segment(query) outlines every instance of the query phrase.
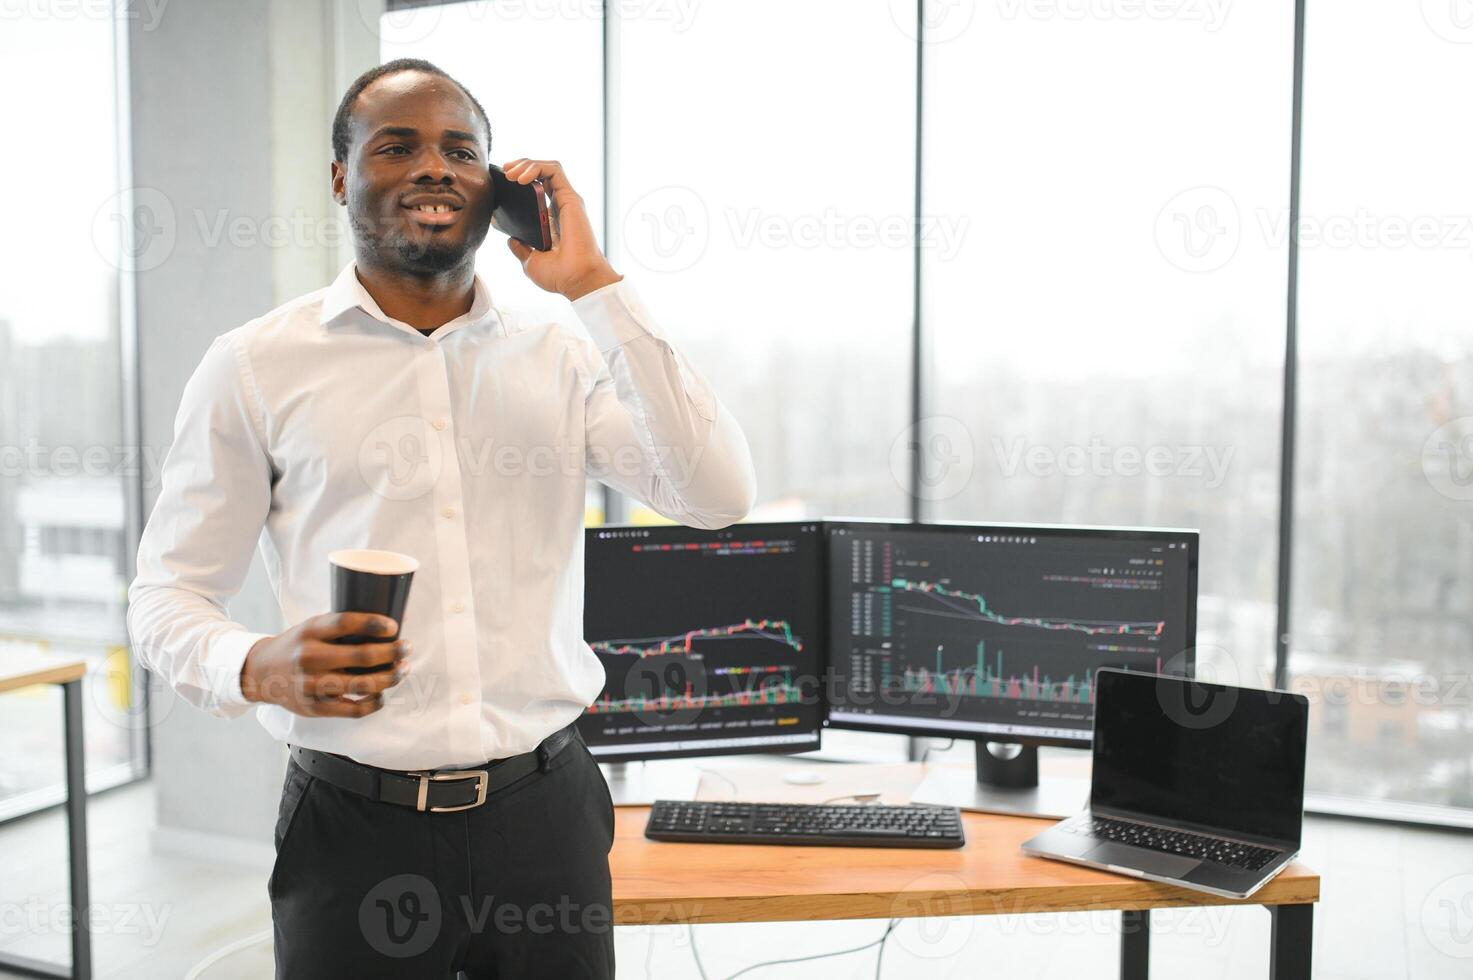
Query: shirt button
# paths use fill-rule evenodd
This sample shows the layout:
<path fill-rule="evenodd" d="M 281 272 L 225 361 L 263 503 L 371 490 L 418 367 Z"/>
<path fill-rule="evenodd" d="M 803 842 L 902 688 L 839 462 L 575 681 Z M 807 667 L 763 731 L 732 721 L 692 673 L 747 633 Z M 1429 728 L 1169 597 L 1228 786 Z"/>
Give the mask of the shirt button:
<path fill-rule="evenodd" d="M 446 425 L 445 420 L 441 419 L 433 421 L 433 426 L 435 430 L 440 431 L 444 429 Z"/>
<path fill-rule="evenodd" d="M 426 349 L 432 349 L 436 346 L 434 341 L 427 339 L 424 344 Z"/>
<path fill-rule="evenodd" d="M 463 693 L 460 698 L 461 703 L 467 705 L 471 703 L 473 699 L 471 693 Z"/>
<path fill-rule="evenodd" d="M 454 509 L 449 507 L 445 507 L 442 512 L 442 516 L 447 519 L 453 519 L 456 513 Z"/>
<path fill-rule="evenodd" d="M 464 604 L 460 602 L 454 602 L 451 607 L 452 612 L 457 613 L 462 613 L 465 608 Z"/>

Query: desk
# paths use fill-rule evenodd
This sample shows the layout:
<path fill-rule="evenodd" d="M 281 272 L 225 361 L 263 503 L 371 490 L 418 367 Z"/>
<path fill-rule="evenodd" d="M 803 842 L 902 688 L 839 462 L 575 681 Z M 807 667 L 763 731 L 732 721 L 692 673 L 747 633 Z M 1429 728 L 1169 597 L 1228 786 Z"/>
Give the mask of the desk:
<path fill-rule="evenodd" d="M 958 850 L 922 850 L 659 843 L 643 837 L 648 807 L 627 807 L 616 810 L 616 839 L 610 858 L 613 881 L 613 918 L 616 925 L 727 922 L 797 921 L 949 915 L 1023 914 L 1117 909 L 1122 911 L 1121 978 L 1143 980 L 1148 976 L 1149 910 L 1156 908 L 1231 905 L 1265 905 L 1272 915 L 1271 980 L 1310 980 L 1313 903 L 1319 898 L 1319 876 L 1299 863 L 1292 864 L 1246 902 L 1023 855 L 1019 844 L 1049 825 L 1049 821 L 964 812 L 967 844 Z"/>
<path fill-rule="evenodd" d="M 91 980 L 92 973 L 90 936 L 85 809 L 86 799 L 83 745 L 81 687 L 87 668 L 86 661 L 69 661 L 37 654 L 7 654 L 0 657 L 0 694 L 39 684 L 59 684 L 63 689 L 65 746 L 66 808 L 68 829 L 69 893 L 73 926 L 70 970 L 49 962 L 13 955 L 0 955 L 0 968 L 26 976 Z"/>

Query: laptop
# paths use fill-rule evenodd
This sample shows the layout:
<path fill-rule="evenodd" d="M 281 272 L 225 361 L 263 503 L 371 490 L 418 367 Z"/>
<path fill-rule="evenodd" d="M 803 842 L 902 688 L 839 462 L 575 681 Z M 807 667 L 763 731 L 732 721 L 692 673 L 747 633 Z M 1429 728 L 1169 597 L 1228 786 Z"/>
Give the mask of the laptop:
<path fill-rule="evenodd" d="M 1022 844 L 1023 852 L 1235 898 L 1247 898 L 1298 855 L 1301 840 L 1308 713 L 1308 700 L 1292 693 L 1224 686 L 1184 678 L 1100 668 L 1096 678 L 1091 794 L 1088 808 Z"/>

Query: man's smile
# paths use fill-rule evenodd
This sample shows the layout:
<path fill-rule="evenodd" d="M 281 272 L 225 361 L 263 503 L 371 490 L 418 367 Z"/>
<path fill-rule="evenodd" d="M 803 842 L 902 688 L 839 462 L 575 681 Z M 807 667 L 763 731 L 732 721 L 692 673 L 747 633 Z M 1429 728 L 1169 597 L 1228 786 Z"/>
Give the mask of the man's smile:
<path fill-rule="evenodd" d="M 440 226 L 452 224 L 456 221 L 463 206 L 459 199 L 440 194 L 432 195 L 420 194 L 409 196 L 401 202 L 401 206 L 410 212 L 414 220 L 422 224 Z"/>

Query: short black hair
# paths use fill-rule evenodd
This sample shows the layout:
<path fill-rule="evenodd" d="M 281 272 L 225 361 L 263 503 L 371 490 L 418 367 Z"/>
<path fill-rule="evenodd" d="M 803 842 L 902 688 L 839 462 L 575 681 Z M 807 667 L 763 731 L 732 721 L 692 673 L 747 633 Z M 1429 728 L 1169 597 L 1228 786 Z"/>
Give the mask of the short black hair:
<path fill-rule="evenodd" d="M 348 87 L 337 109 L 333 122 L 331 136 L 333 154 L 336 161 L 341 162 L 345 161 L 351 141 L 350 136 L 350 125 L 353 105 L 360 94 L 376 80 L 387 75 L 405 71 L 417 71 L 438 76 L 452 83 L 462 91 L 474 106 L 486 129 L 488 154 L 491 140 L 491 129 L 488 116 L 479 102 L 464 85 L 434 64 L 423 59 L 411 58 L 398 58 L 382 64 L 363 73 Z"/>

